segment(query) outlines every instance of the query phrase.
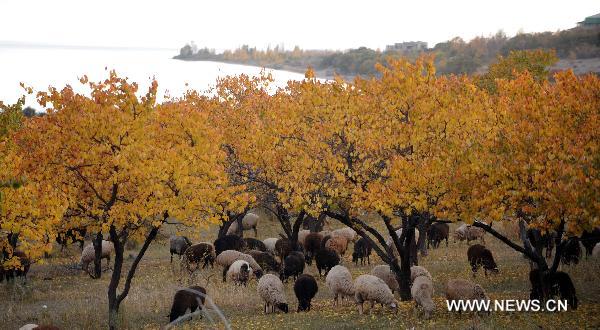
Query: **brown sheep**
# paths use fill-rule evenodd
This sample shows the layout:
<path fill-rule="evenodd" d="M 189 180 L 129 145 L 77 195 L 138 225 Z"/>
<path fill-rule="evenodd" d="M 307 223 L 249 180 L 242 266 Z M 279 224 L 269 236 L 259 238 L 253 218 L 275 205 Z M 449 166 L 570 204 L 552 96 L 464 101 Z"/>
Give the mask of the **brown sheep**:
<path fill-rule="evenodd" d="M 209 243 L 203 242 L 201 243 L 195 244 L 186 249 L 184 253 L 183 263 L 185 264 L 188 271 L 192 272 L 199 268 L 202 261 L 204 263 L 202 267 L 206 268 L 209 263 L 212 269 L 216 256 L 214 246 Z M 196 267 L 193 271 L 190 266 L 194 263 Z"/>
<path fill-rule="evenodd" d="M 330 238 L 326 240 L 324 246 L 335 251 L 342 257 L 347 249 L 348 244 L 348 240 L 345 238 L 341 236 L 330 236 Z"/>
<path fill-rule="evenodd" d="M 304 241 L 304 248 L 306 259 L 307 264 L 310 265 L 312 264 L 312 260 L 317 252 L 320 248 L 323 237 L 320 233 L 311 233 L 306 236 L 306 237 Z"/>
<path fill-rule="evenodd" d="M 483 266 L 486 277 L 488 270 L 494 273 L 498 273 L 498 269 L 493 257 L 491 251 L 484 246 L 479 244 L 475 244 L 468 249 L 467 253 L 468 259 L 471 265 L 474 277 L 479 267 Z"/>
<path fill-rule="evenodd" d="M 203 287 L 197 286 L 193 286 L 186 289 L 184 289 L 177 291 L 174 297 L 172 306 L 170 314 L 168 316 L 171 322 L 184 315 L 189 308 L 192 314 L 194 312 L 199 308 L 201 311 L 205 301 L 206 291 Z"/>
<path fill-rule="evenodd" d="M 446 247 L 448 247 L 449 225 L 445 223 L 433 223 L 427 232 L 428 248 L 430 244 L 434 248 L 438 248 L 441 241 L 444 240 L 446 241 Z"/>

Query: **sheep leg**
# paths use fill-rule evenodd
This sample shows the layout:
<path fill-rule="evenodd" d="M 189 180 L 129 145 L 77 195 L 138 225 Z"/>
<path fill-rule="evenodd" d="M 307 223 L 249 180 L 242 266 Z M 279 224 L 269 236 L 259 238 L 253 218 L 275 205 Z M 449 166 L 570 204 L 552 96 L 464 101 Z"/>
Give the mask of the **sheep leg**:
<path fill-rule="evenodd" d="M 256 226 L 254 226 L 253 229 L 255 234 L 255 238 L 258 238 L 258 235 Z"/>

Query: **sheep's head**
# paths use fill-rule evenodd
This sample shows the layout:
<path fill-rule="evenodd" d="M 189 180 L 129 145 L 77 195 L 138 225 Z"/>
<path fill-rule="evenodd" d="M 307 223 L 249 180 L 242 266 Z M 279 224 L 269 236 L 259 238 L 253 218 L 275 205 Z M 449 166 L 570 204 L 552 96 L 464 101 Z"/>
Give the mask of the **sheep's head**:
<path fill-rule="evenodd" d="M 277 308 L 282 311 L 286 313 L 290 312 L 289 311 L 289 308 L 287 303 L 280 303 L 276 305 Z"/>
<path fill-rule="evenodd" d="M 483 259 L 483 263 L 484 269 L 491 271 L 493 273 L 498 273 L 499 271 L 495 262 L 491 254 L 491 253 Z"/>

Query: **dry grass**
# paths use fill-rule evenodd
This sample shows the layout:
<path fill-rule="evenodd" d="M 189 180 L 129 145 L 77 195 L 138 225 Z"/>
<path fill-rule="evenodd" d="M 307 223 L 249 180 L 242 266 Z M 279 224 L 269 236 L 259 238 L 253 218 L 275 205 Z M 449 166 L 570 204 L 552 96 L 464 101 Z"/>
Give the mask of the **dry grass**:
<path fill-rule="evenodd" d="M 488 317 L 478 317 L 468 313 L 460 315 L 446 312 L 443 284 L 450 278 L 471 278 L 470 268 L 466 259 L 467 243 L 451 243 L 447 250 L 443 242 L 440 249 L 430 251 L 429 256 L 420 259 L 420 264 L 428 268 L 434 277 L 436 312 L 431 320 L 423 320 L 416 313 L 412 302 L 401 303 L 397 316 L 379 306 L 369 315 L 358 316 L 356 306 L 347 300 L 341 308 L 332 308 L 332 298 L 322 279 L 319 279 L 319 291 L 309 313 L 295 313 L 297 306 L 290 281 L 286 286 L 291 314 L 263 315 L 261 299 L 257 296 L 255 280 L 247 287 L 235 287 L 229 283 L 221 283 L 221 270 L 217 268 L 201 272 L 192 279 L 180 274 L 178 263 L 169 264 L 168 242 L 166 238 L 177 229 L 165 227 L 159 240 L 152 244 L 138 271 L 131 290 L 120 311 L 122 329 L 157 329 L 166 324 L 173 294 L 178 288 L 193 284 L 206 286 L 208 293 L 232 323 L 233 328 L 253 328 L 322 329 L 328 327 L 339 329 L 370 328 L 520 328 L 600 328 L 600 261 L 584 259 L 578 266 L 566 268 L 573 278 L 581 304 L 579 310 L 560 313 L 493 313 Z M 27 285 L 15 284 L 0 286 L 0 329 L 15 329 L 26 323 L 54 324 L 64 329 L 94 329 L 107 327 L 107 305 L 106 290 L 109 278 L 105 274 L 101 280 L 93 280 L 86 275 L 67 266 L 77 263 L 78 251 L 73 247 L 68 253 L 52 257 L 44 264 L 37 264 L 32 267 Z M 487 291 L 492 299 L 527 299 L 529 290 L 527 261 L 518 254 L 487 234 L 486 243 L 493 251 L 500 270 L 500 274 L 485 278 L 481 272 L 476 279 Z M 355 276 L 369 272 L 373 264 L 381 263 L 377 257 L 373 257 L 371 266 L 355 266 L 350 259 L 351 252 L 347 252 L 344 263 Z M 185 329 L 223 327 L 204 318 L 186 322 L 179 327 Z M 258 238 L 275 237 L 279 231 L 277 223 L 261 223 Z M 207 232 L 195 236 L 193 241 L 210 240 L 215 237 L 216 229 L 212 228 Z M 304 271 L 317 277 L 318 273 L 314 264 Z M 212 275 L 207 286 L 207 278 Z"/>

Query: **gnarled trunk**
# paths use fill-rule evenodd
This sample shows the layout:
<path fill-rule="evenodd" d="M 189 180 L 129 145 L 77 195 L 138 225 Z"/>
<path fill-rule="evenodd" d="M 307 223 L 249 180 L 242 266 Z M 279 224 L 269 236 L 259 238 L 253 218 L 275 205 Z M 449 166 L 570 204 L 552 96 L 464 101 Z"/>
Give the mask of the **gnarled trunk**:
<path fill-rule="evenodd" d="M 102 246 L 103 236 L 101 232 L 98 232 L 92 243 L 93 243 L 94 250 L 95 254 L 94 263 L 94 269 L 93 278 L 97 279 L 101 278 L 102 268 L 101 270 L 101 266 Z"/>

